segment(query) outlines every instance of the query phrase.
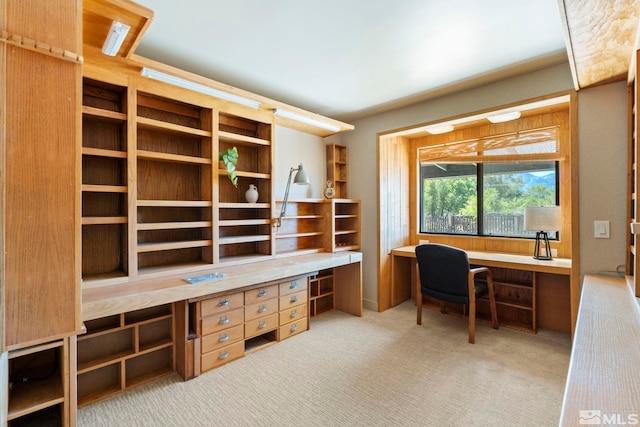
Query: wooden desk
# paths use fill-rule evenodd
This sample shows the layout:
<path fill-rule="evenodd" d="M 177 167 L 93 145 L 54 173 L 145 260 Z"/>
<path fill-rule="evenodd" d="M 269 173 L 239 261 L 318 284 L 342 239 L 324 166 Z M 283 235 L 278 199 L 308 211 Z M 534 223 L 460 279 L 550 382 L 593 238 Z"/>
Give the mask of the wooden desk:
<path fill-rule="evenodd" d="M 604 418 L 615 421 L 611 424 L 636 424 L 640 418 L 640 313 L 638 303 L 634 297 L 631 285 L 623 278 L 589 275 L 584 276 L 581 300 L 576 327 L 561 416 L 559 426 L 578 426 L 581 415 L 584 419 L 589 414 L 580 411 L 600 411 L 599 415 L 595 413 L 590 414 L 602 420 L 597 425 L 609 424 Z"/>
<path fill-rule="evenodd" d="M 362 295 L 361 272 L 362 253 L 346 251 L 335 253 L 321 253 L 284 258 L 186 273 L 99 287 L 82 289 L 82 319 L 85 321 L 179 301 L 183 301 L 204 296 L 227 293 L 262 283 L 280 280 L 284 278 L 308 274 L 320 270 L 339 267 L 347 278 L 341 282 L 336 283 L 336 309 L 358 316 L 362 316 Z M 211 273 L 227 274 L 227 277 L 197 284 L 190 284 L 185 281 L 184 277 L 201 275 Z"/>
<path fill-rule="evenodd" d="M 304 330 L 308 328 L 308 307 L 307 277 L 323 270 L 332 270 L 333 308 L 357 316 L 362 316 L 362 253 L 345 251 L 337 253 L 317 253 L 274 259 L 241 265 L 219 266 L 215 268 L 84 289 L 82 310 L 83 318 L 88 331 L 85 336 L 73 337 L 75 348 L 70 376 L 74 383 L 78 404 L 83 405 L 125 390 L 164 374 L 177 371 L 186 379 L 199 375 L 203 371 L 243 356 L 245 352 L 268 346 L 291 335 L 280 332 L 289 324 L 280 322 L 280 314 L 286 312 L 287 305 L 281 306 L 281 285 L 293 280 L 305 280 L 299 318 L 294 321 L 296 329 Z M 257 301 L 246 302 L 249 289 L 270 288 L 264 307 L 269 313 L 268 327 L 262 334 L 259 324 Z M 232 326 L 225 338 L 230 340 L 229 345 L 214 347 L 212 338 L 217 327 L 228 323 Z M 215 272 L 227 276 L 193 284 L 186 281 L 185 277 L 207 275 Z M 231 308 L 222 318 L 216 318 L 215 306 Z M 211 301 L 207 313 L 203 315 L 202 303 L 205 299 Z M 246 307 L 253 305 L 252 318 L 247 318 Z M 286 293 L 286 298 L 290 304 L 293 293 Z M 202 344 L 204 336 L 208 336 L 207 345 Z"/>
<path fill-rule="evenodd" d="M 534 306 L 537 314 L 537 325 L 544 328 L 566 332 L 571 331 L 570 288 L 571 260 L 558 258 L 548 261 L 535 260 L 532 256 L 491 252 L 467 251 L 470 263 L 475 265 L 533 272 L 536 280 L 536 298 L 537 302 Z M 415 296 L 415 287 L 417 283 L 417 278 L 415 274 L 415 246 L 405 246 L 392 250 L 391 283 L 391 305 L 395 306 L 406 300 Z"/>

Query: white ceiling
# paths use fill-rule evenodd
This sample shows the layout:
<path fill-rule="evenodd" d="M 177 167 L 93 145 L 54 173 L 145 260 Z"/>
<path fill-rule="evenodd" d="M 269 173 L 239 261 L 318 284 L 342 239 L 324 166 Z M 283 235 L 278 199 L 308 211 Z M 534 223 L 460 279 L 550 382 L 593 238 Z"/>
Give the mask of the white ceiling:
<path fill-rule="evenodd" d="M 320 114 L 342 120 L 352 120 L 365 115 L 567 61 L 564 31 L 556 0 L 286 0 L 193 0 L 182 2 L 174 0 L 138 0 L 137 2 L 153 10 L 154 18 L 136 51 L 140 55 L 243 89 Z"/>

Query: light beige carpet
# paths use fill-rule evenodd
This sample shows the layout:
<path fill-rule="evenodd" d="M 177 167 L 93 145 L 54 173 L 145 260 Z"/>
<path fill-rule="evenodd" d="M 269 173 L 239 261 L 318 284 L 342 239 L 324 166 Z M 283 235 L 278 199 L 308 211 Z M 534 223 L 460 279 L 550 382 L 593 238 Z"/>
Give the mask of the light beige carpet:
<path fill-rule="evenodd" d="M 475 345 L 467 344 L 467 319 L 424 309 L 423 326 L 415 325 L 415 307 L 411 301 L 382 313 L 367 311 L 361 319 L 336 311 L 312 318 L 311 330 L 185 382 L 176 373 L 78 410 L 78 426 L 389 426 L 557 426 L 559 418 L 570 353 L 569 335 L 542 330 L 536 335 L 503 328 L 493 331 L 488 323 L 478 322 Z"/>

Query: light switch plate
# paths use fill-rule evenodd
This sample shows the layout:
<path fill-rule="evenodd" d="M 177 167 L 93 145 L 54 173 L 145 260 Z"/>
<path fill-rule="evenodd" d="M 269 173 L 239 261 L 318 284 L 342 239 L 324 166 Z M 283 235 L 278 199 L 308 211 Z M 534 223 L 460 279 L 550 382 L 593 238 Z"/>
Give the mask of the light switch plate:
<path fill-rule="evenodd" d="M 599 221 L 594 221 L 594 237 L 597 238 L 606 238 L 606 239 L 610 238 L 610 223 L 611 222 L 607 221 L 597 220 Z"/>

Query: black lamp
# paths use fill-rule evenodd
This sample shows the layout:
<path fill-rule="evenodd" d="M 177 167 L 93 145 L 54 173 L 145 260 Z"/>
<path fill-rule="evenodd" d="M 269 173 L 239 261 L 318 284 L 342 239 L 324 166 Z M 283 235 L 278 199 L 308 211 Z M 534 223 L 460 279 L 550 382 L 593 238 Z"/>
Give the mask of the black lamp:
<path fill-rule="evenodd" d="M 536 235 L 535 248 L 533 258 L 540 260 L 553 260 L 547 231 L 558 231 L 561 227 L 561 212 L 559 206 L 549 206 L 547 207 L 525 207 L 524 212 L 524 226 L 526 230 L 536 231 Z M 544 255 L 541 252 L 540 247 L 544 243 L 545 251 Z"/>

